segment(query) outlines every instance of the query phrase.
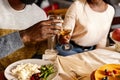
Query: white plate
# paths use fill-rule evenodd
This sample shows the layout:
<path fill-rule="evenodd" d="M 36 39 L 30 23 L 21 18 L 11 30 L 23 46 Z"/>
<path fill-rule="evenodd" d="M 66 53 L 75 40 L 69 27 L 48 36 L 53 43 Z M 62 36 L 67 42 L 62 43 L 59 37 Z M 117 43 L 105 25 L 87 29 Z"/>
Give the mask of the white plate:
<path fill-rule="evenodd" d="M 11 76 L 11 70 L 17 66 L 18 64 L 25 63 L 29 63 L 41 65 L 44 65 L 52 63 L 51 61 L 47 61 L 39 59 L 23 59 L 25 60 L 21 60 L 13 63 L 8 66 L 5 70 L 4 74 L 7 79 L 8 80 L 14 80 L 12 79 L 17 80 L 12 74 Z M 51 77 L 50 75 L 50 79 L 51 79 L 57 75 L 57 73 L 53 74 Z"/>

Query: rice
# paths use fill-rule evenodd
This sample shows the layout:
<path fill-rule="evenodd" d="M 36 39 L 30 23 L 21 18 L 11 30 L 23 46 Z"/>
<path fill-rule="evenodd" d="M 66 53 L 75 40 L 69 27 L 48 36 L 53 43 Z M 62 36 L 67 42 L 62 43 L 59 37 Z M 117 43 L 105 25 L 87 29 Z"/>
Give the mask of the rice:
<path fill-rule="evenodd" d="M 17 78 L 19 80 L 30 80 L 30 78 L 33 74 L 38 73 L 41 71 L 37 69 L 41 67 L 41 66 L 36 64 L 26 63 L 24 64 L 22 63 L 18 65 L 17 64 L 16 68 L 15 68 L 11 70 L 11 74 Z"/>

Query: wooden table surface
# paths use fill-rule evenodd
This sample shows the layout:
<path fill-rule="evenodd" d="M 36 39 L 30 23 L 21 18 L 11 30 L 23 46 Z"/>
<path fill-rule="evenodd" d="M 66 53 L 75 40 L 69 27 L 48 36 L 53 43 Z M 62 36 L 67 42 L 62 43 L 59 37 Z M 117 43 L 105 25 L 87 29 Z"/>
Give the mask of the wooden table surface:
<path fill-rule="evenodd" d="M 4 75 L 4 71 L 0 71 L 0 80 L 7 80 Z"/>

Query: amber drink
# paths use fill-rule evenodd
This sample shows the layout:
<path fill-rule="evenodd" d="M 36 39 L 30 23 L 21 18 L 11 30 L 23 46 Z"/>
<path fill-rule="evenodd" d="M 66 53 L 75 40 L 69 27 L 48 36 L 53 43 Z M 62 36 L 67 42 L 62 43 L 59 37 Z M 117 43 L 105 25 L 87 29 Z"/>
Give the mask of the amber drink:
<path fill-rule="evenodd" d="M 63 50 L 71 50 L 73 46 L 69 43 L 71 35 L 70 37 L 70 35 L 71 29 L 63 29 L 60 33 L 59 39 L 59 43 L 60 43 Z"/>

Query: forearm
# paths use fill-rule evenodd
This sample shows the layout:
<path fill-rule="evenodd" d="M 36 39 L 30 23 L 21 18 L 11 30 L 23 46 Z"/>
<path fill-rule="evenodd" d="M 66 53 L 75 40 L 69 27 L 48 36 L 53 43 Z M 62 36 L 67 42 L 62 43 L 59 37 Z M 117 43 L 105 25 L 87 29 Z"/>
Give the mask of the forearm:
<path fill-rule="evenodd" d="M 1 37 L 0 40 L 0 58 L 1 58 L 8 55 L 9 54 L 23 47 L 24 45 L 21 39 L 19 32 L 16 32 L 9 34 Z"/>

